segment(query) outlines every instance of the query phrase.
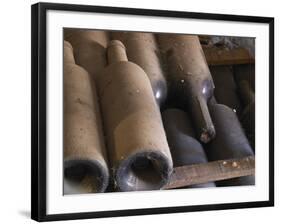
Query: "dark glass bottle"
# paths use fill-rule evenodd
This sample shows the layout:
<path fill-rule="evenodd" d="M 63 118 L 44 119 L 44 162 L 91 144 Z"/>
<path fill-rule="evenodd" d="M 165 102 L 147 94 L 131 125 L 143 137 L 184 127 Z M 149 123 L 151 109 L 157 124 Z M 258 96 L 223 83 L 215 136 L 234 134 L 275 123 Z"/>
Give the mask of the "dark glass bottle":
<path fill-rule="evenodd" d="M 125 45 L 128 58 L 128 60 L 137 64 L 144 70 L 147 75 L 149 79 L 157 102 L 159 106 L 163 105 L 166 99 L 167 93 L 167 84 L 163 72 L 161 65 L 161 60 L 157 44 L 155 39 L 154 34 L 150 33 L 136 32 L 111 32 L 111 39 L 119 40 Z"/>
<path fill-rule="evenodd" d="M 64 82 L 64 125 L 63 137 L 64 143 L 64 173 L 65 177 L 64 182 L 64 194 L 82 193 L 103 192 L 106 190 L 109 180 L 109 172 L 107 164 L 107 158 L 106 153 L 99 109 L 97 102 L 96 89 L 91 85 L 89 75 L 85 69 L 75 64 L 72 47 L 66 40 L 64 43 L 64 74 L 63 78 Z"/>
<path fill-rule="evenodd" d="M 154 97 L 150 82 L 143 69 L 134 63 L 128 61 L 124 45 L 119 40 L 112 40 L 107 49 L 108 65 L 100 77 L 98 88 L 99 92 L 104 124 L 106 133 L 109 153 L 116 185 L 118 190 L 123 191 L 150 190 L 162 188 L 168 181 L 173 169 L 172 159 L 166 138 L 159 108 Z"/>
<path fill-rule="evenodd" d="M 172 157 L 173 161 L 174 167 L 208 162 L 206 155 L 202 146 L 200 142 L 196 140 L 194 131 L 190 120 L 188 116 L 184 111 L 177 109 L 168 109 L 162 112 L 162 117 L 166 134 Z M 213 182 L 205 183 L 189 186 L 193 188 L 200 187 L 215 187 L 214 181 Z"/>
<path fill-rule="evenodd" d="M 201 46 L 198 37 L 199 36 L 171 34 L 160 34 L 156 36 L 161 50 L 166 56 L 167 75 L 169 91 L 169 95 L 173 95 L 175 100 L 179 101 L 179 104 L 184 104 L 191 115 L 195 125 L 195 129 L 199 139 L 205 144 L 215 137 L 215 129 L 207 107 L 208 100 L 213 96 L 214 86 L 212 78 Z"/>
<path fill-rule="evenodd" d="M 239 99 L 237 87 L 236 83 L 234 79 L 232 66 L 226 66 L 222 65 L 224 66 L 210 66 L 210 70 L 214 81 L 215 87 L 214 94 L 218 103 L 223 104 L 233 109 L 233 111 L 237 113 L 238 117 L 241 114 L 242 106 Z"/>
<path fill-rule="evenodd" d="M 238 92 L 242 102 L 243 102 L 243 110 L 240 116 L 240 119 L 243 126 L 246 131 L 247 136 L 254 150 L 255 148 L 255 106 L 254 79 L 255 81 L 254 65 L 249 64 L 251 65 L 243 65 L 235 66 L 234 73 L 235 71 L 235 76 L 238 87 Z"/>
<path fill-rule="evenodd" d="M 249 84 L 252 90 L 255 91 L 255 64 L 241 64 L 239 65 L 234 65 L 233 68 L 235 81 L 238 83 L 239 81 L 246 80 Z"/>
<path fill-rule="evenodd" d="M 224 105 L 215 103 L 211 100 L 212 104 L 208 106 L 216 129 L 216 138 L 211 141 L 207 146 L 208 150 L 206 152 L 209 160 L 213 161 L 218 160 L 231 159 L 236 158 L 240 158 L 248 156 L 254 156 L 253 151 L 247 139 L 238 119 L 236 114 L 234 113 L 232 109 Z M 245 176 L 216 182 L 217 186 L 228 186 L 251 185 L 255 184 L 255 176 Z"/>

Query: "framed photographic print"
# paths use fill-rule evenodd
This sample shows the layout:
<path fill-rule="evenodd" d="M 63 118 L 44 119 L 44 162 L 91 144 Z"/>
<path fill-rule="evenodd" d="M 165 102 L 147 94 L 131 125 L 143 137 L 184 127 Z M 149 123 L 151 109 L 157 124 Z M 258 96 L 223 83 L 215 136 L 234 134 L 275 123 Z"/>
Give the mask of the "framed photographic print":
<path fill-rule="evenodd" d="M 32 6 L 32 218 L 38 221 L 44 221 L 152 214 L 211 210 L 274 206 L 274 18 L 172 11 L 45 3 L 39 3 Z"/>

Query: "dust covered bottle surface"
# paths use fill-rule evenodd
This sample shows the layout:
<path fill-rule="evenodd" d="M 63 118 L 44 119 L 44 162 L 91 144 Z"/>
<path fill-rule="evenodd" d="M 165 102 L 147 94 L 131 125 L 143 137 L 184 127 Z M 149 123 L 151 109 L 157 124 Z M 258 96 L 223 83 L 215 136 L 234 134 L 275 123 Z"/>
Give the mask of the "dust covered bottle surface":
<path fill-rule="evenodd" d="M 111 38 L 114 39 L 119 40 L 125 45 L 128 58 L 128 60 L 140 66 L 144 70 L 148 77 L 150 81 L 153 90 L 154 96 L 159 106 L 163 106 L 167 96 L 167 85 L 162 66 L 162 60 L 161 55 L 158 48 L 156 40 L 153 33 L 133 32 L 111 32 Z"/>
<path fill-rule="evenodd" d="M 159 34 L 157 38 L 160 48 L 165 55 L 165 59 L 167 68 L 168 89 L 169 95 L 173 96 L 173 101 L 178 101 L 178 104 L 184 105 L 186 110 L 190 112 L 197 134 L 199 140 L 205 144 L 215 137 L 215 129 L 206 104 L 213 95 L 214 85 L 202 48 L 199 41 L 198 36 L 189 35 L 167 34 Z"/>
<path fill-rule="evenodd" d="M 64 105 L 64 156 L 64 194 L 83 193 L 105 192 L 109 181 L 109 172 L 107 164 L 107 159 L 102 128 L 100 122 L 100 112 L 97 104 L 96 91 L 91 85 L 89 75 L 85 69 L 75 64 L 72 47 L 66 40 L 64 43 Z"/>
<path fill-rule="evenodd" d="M 124 45 L 120 41 L 114 40 L 110 42 L 107 50 L 108 66 L 100 76 L 98 88 L 101 101 L 102 112 L 106 134 L 110 159 L 116 186 L 119 191 L 127 191 L 146 190 L 161 189 L 168 181 L 173 169 L 172 159 L 166 138 L 161 118 L 160 111 L 153 94 L 149 79 L 142 68 L 135 64 L 128 61 Z"/>

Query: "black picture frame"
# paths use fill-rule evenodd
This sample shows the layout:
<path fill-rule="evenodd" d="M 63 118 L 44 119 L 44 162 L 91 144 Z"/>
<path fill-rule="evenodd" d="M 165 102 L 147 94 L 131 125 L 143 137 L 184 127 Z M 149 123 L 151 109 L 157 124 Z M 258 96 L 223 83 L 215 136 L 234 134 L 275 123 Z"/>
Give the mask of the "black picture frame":
<path fill-rule="evenodd" d="M 47 221 L 77 219 L 124 216 L 169 213 L 230 209 L 274 206 L 274 18 L 268 17 L 260 17 L 203 13 L 176 11 L 170 11 L 143 9 L 111 7 L 65 4 L 43 3 L 32 4 L 32 16 L 31 20 L 32 28 L 32 46 L 31 50 L 32 68 L 32 78 L 31 89 L 32 103 L 31 107 L 32 143 L 32 150 L 31 159 L 32 163 L 31 170 L 32 174 L 31 191 L 32 195 L 31 206 L 31 218 L 38 221 Z M 46 130 L 47 126 L 46 113 L 46 16 L 47 10 L 57 10 L 81 12 L 94 12 L 131 15 L 154 16 L 201 19 L 223 21 L 248 22 L 269 24 L 269 131 L 269 151 L 269 200 L 252 202 L 219 204 L 211 205 L 181 206 L 177 207 L 153 208 L 146 209 L 120 210 L 96 212 L 77 213 L 46 215 Z"/>

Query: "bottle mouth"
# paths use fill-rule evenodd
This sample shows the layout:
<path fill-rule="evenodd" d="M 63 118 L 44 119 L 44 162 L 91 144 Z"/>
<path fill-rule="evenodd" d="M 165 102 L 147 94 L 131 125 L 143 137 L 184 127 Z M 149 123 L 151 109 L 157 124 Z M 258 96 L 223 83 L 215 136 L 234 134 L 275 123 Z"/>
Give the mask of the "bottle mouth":
<path fill-rule="evenodd" d="M 208 126 L 208 129 L 206 129 L 202 128 L 205 129 L 201 132 L 200 137 L 200 141 L 204 143 L 207 143 L 211 141 L 209 140 L 212 140 L 215 136 L 216 135 L 214 126 L 212 124 L 209 128 Z"/>
<path fill-rule="evenodd" d="M 64 162 L 64 195 L 73 194 L 95 193 L 104 192 L 107 188 L 109 176 L 108 173 L 104 167 L 96 161 L 80 160 L 70 160 Z"/>
<path fill-rule="evenodd" d="M 120 191 L 136 191 L 157 190 L 161 189 L 168 181 L 172 171 L 172 167 L 169 163 L 168 159 L 160 153 L 150 152 L 141 152 L 143 153 L 138 153 L 128 158 L 121 163 L 116 173 L 116 181 L 117 186 Z"/>

